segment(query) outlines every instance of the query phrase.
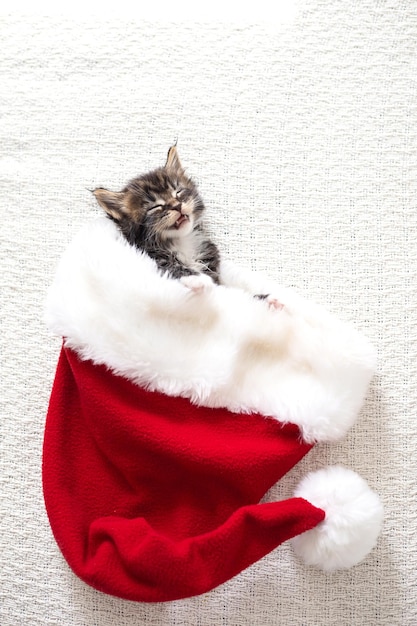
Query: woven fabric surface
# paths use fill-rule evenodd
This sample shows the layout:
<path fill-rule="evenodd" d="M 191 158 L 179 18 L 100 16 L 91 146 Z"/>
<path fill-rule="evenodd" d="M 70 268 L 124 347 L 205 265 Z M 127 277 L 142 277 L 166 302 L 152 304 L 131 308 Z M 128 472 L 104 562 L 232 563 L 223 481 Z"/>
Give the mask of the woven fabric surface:
<path fill-rule="evenodd" d="M 299 0 L 293 18 L 282 24 L 176 23 L 131 20 L 3 16 L 1 20 L 0 170 L 2 221 L 2 355 L 1 482 L 2 506 L 0 619 L 2 626 L 131 626 L 141 624 L 152 626 L 411 626 L 417 624 L 417 464 L 416 288 L 417 256 L 417 6 L 409 0 Z M 164 163 L 167 149 L 177 139 L 181 160 L 198 183 L 207 207 L 207 225 L 225 256 L 265 273 L 326 306 L 342 319 L 351 320 L 378 346 L 379 367 L 357 424 L 338 445 L 319 445 L 265 497 L 270 500 L 289 496 L 306 472 L 339 463 L 361 474 L 384 500 L 385 526 L 376 548 L 361 565 L 329 575 L 303 565 L 286 544 L 216 590 L 193 599 L 158 605 L 136 604 L 100 594 L 73 576 L 52 538 L 43 503 L 40 469 L 44 421 L 60 343 L 46 331 L 42 318 L 45 295 L 60 254 L 81 225 L 99 213 L 88 190 L 101 185 L 118 191 L 130 177 Z"/>

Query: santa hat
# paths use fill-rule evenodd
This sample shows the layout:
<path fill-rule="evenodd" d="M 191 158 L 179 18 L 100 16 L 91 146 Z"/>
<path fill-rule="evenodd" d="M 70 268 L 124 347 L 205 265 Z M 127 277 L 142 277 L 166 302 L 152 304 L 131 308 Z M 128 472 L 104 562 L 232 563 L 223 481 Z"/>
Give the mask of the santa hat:
<path fill-rule="evenodd" d="M 47 315 L 48 325 L 65 340 L 59 360 L 46 423 L 43 462 L 44 496 L 52 530 L 67 562 L 79 577 L 98 590 L 131 600 L 154 602 L 172 600 L 203 593 L 226 581 L 292 537 L 296 551 L 307 563 L 327 569 L 348 567 L 362 560 L 375 545 L 383 516 L 379 498 L 355 472 L 336 466 L 308 474 L 290 500 L 259 503 L 267 491 L 311 449 L 315 442 L 340 439 L 356 418 L 374 369 L 374 352 L 365 337 L 317 306 L 254 275 L 223 264 L 222 285 L 194 294 L 182 284 L 161 274 L 152 260 L 124 242 L 113 223 L 100 219 L 84 229 L 64 254 L 48 298 Z M 251 293 L 272 292 L 285 306 L 282 311 L 270 310 L 265 302 L 254 299 Z"/>

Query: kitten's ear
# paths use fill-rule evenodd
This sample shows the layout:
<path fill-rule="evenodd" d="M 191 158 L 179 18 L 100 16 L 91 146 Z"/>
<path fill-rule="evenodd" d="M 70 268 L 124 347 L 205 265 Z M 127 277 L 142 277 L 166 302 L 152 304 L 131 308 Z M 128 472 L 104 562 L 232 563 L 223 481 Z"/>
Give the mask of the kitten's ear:
<path fill-rule="evenodd" d="M 173 171 L 176 173 L 183 173 L 184 171 L 178 156 L 176 144 L 169 149 L 167 159 L 165 166 L 166 169 Z"/>
<path fill-rule="evenodd" d="M 122 192 L 112 192 L 102 188 L 98 188 L 93 191 L 93 193 L 99 204 L 109 216 L 116 220 L 120 220 L 127 213 L 124 201 L 125 194 Z"/>

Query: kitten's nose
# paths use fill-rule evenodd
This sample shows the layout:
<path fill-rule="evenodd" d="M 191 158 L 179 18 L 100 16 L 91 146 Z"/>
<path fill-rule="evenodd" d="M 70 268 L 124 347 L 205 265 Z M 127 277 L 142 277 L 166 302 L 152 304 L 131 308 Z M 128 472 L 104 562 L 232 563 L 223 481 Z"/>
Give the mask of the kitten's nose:
<path fill-rule="evenodd" d="M 172 209 L 175 210 L 176 210 L 181 213 L 182 208 L 182 204 L 181 203 L 177 203 L 177 204 L 172 206 Z"/>

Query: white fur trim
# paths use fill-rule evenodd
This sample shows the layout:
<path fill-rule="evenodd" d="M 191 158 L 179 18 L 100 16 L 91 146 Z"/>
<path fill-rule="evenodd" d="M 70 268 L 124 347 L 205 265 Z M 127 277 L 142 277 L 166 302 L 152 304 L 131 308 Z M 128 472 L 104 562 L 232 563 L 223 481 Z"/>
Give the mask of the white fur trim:
<path fill-rule="evenodd" d="M 381 502 L 377 494 L 371 490 L 365 481 L 353 471 L 340 467 L 330 467 L 307 475 L 298 487 L 294 495 L 305 499 L 315 506 L 325 511 L 327 517 L 318 526 L 296 537 L 292 541 L 295 551 L 307 564 L 317 566 L 328 571 L 350 567 L 363 560 L 375 545 L 382 525 L 383 510 Z"/>
<path fill-rule="evenodd" d="M 60 263 L 48 297 L 46 319 L 51 331 L 66 338 L 66 345 L 76 350 L 82 358 L 105 364 L 115 372 L 151 389 L 175 396 L 183 396 L 198 404 L 225 407 L 235 412 L 256 412 L 298 425 L 306 442 L 337 440 L 343 436 L 353 423 L 362 404 L 375 366 L 375 354 L 367 339 L 347 323 L 342 323 L 322 308 L 254 274 L 240 269 L 229 262 L 222 262 L 221 274 L 223 286 L 195 290 L 159 272 L 154 261 L 128 244 L 110 220 L 101 218 L 87 225 L 69 246 Z M 281 310 L 273 310 L 264 302 L 253 298 L 252 293 L 270 293 L 286 306 Z"/>

